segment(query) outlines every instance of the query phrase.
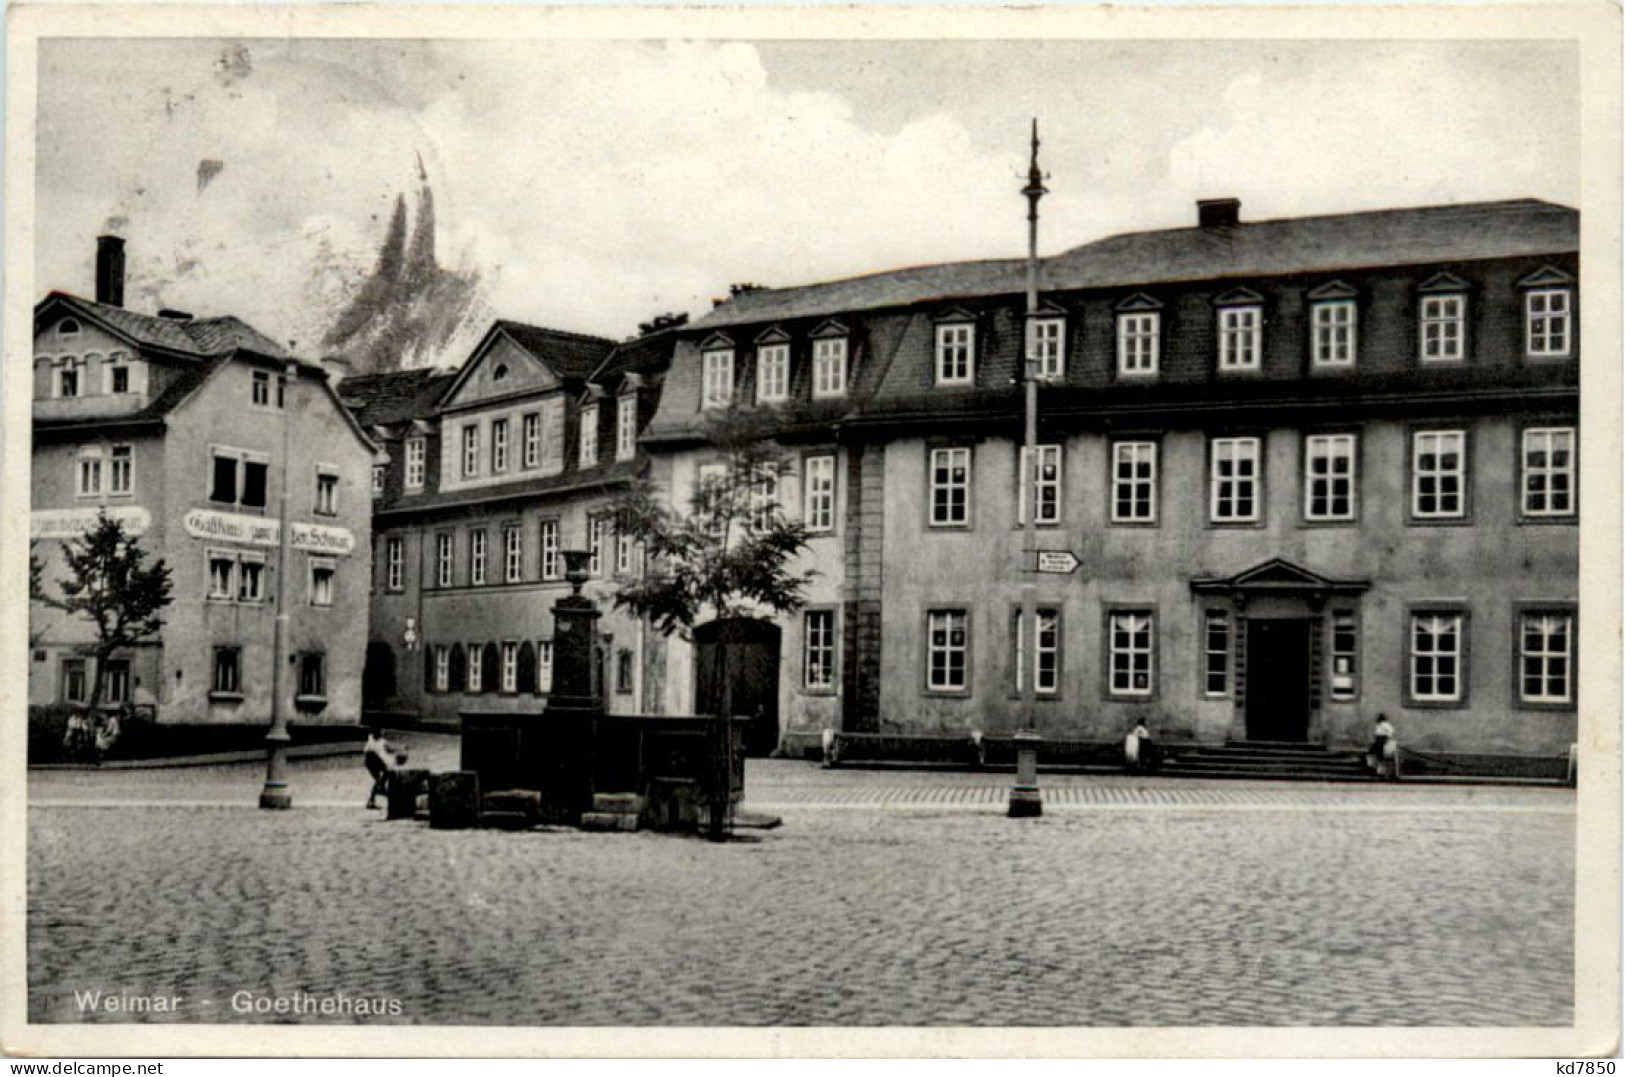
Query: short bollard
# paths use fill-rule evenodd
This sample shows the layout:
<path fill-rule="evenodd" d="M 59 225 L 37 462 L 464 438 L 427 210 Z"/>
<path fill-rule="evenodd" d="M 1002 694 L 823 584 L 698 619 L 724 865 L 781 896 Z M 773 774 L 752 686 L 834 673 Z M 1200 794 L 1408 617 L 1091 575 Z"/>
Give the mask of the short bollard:
<path fill-rule="evenodd" d="M 420 769 L 390 771 L 386 787 L 386 820 L 412 819 L 414 815 L 418 798 L 425 790 L 429 771 Z"/>
<path fill-rule="evenodd" d="M 472 771 L 453 771 L 431 775 L 429 793 L 430 825 L 431 829 L 452 829 L 475 828 L 479 826 L 480 797 L 478 775 Z"/>
<path fill-rule="evenodd" d="M 1023 731 L 1015 734 L 1017 761 L 1017 779 L 1010 790 L 1007 815 L 1015 819 L 1042 816 L 1042 797 L 1037 780 L 1037 755 L 1041 737 L 1035 732 Z"/>

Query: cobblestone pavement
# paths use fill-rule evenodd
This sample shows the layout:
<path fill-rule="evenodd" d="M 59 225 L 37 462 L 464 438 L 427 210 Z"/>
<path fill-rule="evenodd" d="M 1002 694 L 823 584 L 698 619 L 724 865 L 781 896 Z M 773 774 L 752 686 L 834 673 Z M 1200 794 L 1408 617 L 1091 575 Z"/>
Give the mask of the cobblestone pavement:
<path fill-rule="evenodd" d="M 31 774 L 29 825 L 29 1011 L 32 1020 L 272 1021 L 277 1015 L 233 1012 L 233 994 L 400 999 L 401 1014 L 371 1020 L 439 1024 L 596 1025 L 614 1024 L 1327 1025 L 1567 1025 L 1573 1020 L 1573 791 L 1541 788 L 1332 786 L 1045 776 L 1046 816 L 1013 822 L 998 814 L 1008 779 L 990 775 L 822 770 L 790 761 L 751 764 L 749 803 L 782 814 L 785 825 L 727 845 L 649 834 L 442 832 L 361 810 L 367 784 L 356 760 L 310 760 L 294 765 L 295 812 L 254 811 L 259 772 L 248 766 L 112 773 L 62 771 Z M 75 991 L 181 998 L 174 1014 L 81 1013 Z M 413 763 L 451 766 L 453 746 L 418 740 Z M 280 1020 L 357 1020 L 314 1014 Z"/>

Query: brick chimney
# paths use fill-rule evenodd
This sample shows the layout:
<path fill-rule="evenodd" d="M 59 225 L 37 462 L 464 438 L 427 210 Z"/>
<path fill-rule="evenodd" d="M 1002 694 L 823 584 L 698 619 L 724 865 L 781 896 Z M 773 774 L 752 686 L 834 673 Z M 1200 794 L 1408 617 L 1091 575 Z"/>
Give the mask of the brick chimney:
<path fill-rule="evenodd" d="M 1240 199 L 1235 198 L 1197 200 L 1198 222 L 1201 228 L 1219 228 L 1234 227 L 1239 224 Z"/>
<path fill-rule="evenodd" d="M 96 302 L 122 308 L 124 297 L 125 267 L 124 239 L 113 235 L 104 235 L 97 238 L 95 293 Z"/>

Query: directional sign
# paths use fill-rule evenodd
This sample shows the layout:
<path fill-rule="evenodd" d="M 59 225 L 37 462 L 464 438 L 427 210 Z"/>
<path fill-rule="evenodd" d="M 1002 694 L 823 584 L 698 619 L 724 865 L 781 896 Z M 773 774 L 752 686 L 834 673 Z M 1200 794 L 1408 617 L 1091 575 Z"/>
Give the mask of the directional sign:
<path fill-rule="evenodd" d="M 1041 550 L 1036 552 L 1036 569 L 1037 573 L 1060 574 L 1071 574 L 1078 568 L 1081 562 L 1077 556 L 1068 550 Z"/>

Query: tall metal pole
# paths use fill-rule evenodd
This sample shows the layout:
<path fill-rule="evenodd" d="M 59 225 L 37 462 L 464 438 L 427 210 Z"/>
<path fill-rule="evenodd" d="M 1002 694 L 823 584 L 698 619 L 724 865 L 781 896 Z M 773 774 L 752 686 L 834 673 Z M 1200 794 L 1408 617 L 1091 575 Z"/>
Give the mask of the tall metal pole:
<path fill-rule="evenodd" d="M 292 482 L 291 455 L 291 413 L 297 370 L 296 360 L 290 359 L 284 369 L 281 393 L 282 428 L 281 475 L 279 479 L 279 535 L 271 687 L 271 727 L 265 739 L 267 754 L 266 778 L 259 800 L 259 808 L 267 810 L 285 810 L 292 807 L 292 797 L 286 777 L 286 748 L 290 740 L 284 703 L 284 668 L 286 663 L 289 616 L 287 605 L 287 581 L 290 574 L 290 540 L 291 530 L 289 493 Z"/>
<path fill-rule="evenodd" d="M 1037 730 L 1036 687 L 1039 665 L 1039 629 L 1037 613 L 1037 530 L 1038 499 L 1037 388 L 1040 374 L 1033 320 L 1039 311 L 1037 237 L 1039 200 L 1047 193 L 1038 161 L 1039 140 L 1036 117 L 1032 124 L 1031 158 L 1027 184 L 1022 193 L 1028 201 L 1028 251 L 1026 265 L 1026 307 L 1024 381 L 1025 424 L 1020 482 L 1024 504 L 1021 623 L 1021 654 L 1017 657 L 1023 671 L 1021 690 L 1023 728 L 1016 734 L 1017 776 L 1009 794 L 1008 814 L 1013 817 L 1030 817 L 1042 815 L 1042 795 L 1037 783 L 1036 764 L 1039 740 Z"/>

